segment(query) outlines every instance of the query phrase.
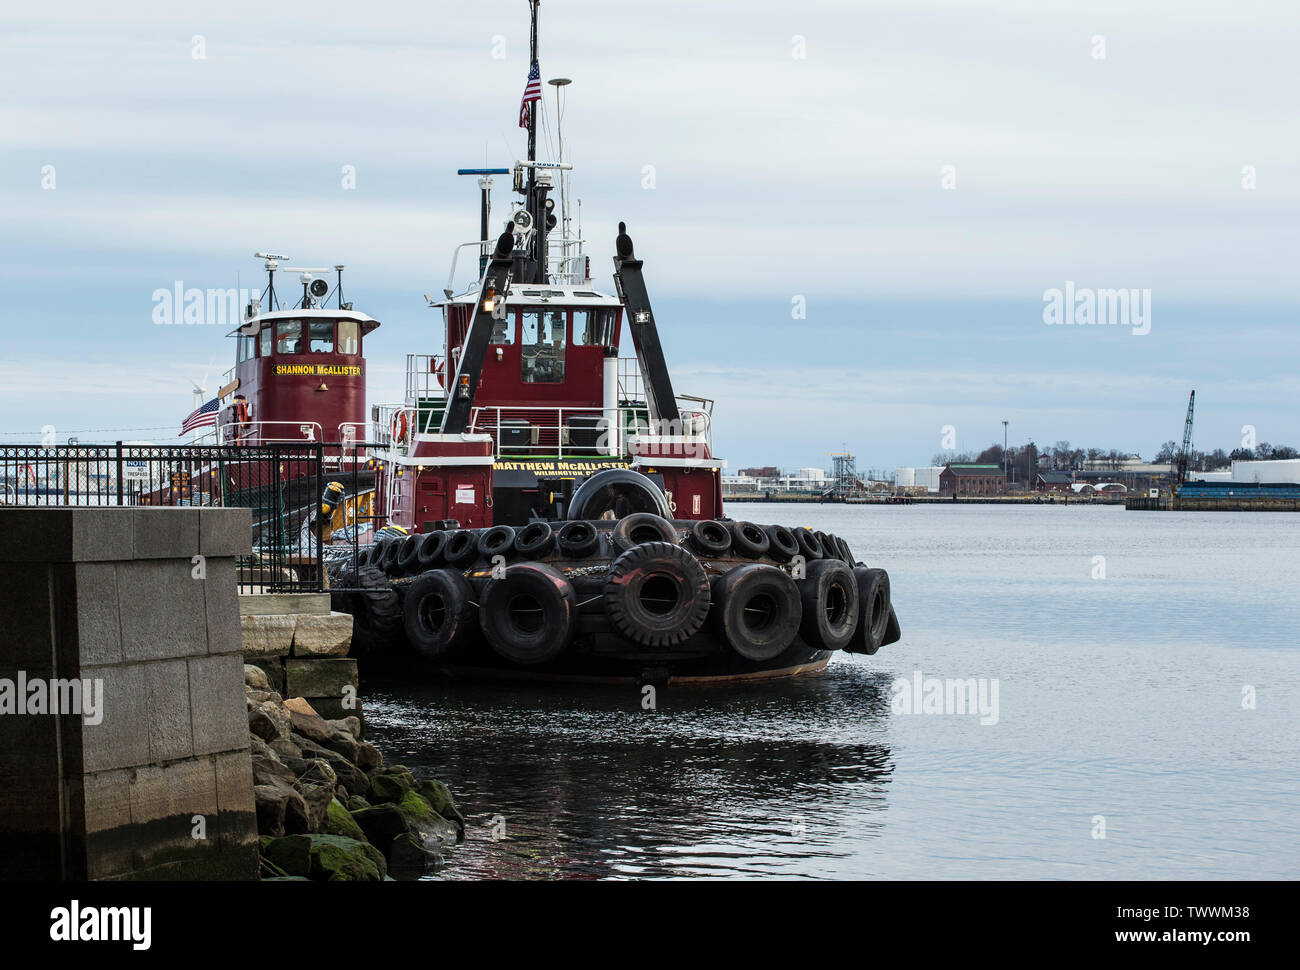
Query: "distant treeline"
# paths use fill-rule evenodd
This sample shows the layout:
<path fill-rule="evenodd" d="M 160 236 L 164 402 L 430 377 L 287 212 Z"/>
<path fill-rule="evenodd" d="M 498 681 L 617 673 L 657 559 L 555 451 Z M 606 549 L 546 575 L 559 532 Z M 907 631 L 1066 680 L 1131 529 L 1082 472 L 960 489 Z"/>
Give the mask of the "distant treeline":
<path fill-rule="evenodd" d="M 1083 469 L 1085 461 L 1095 463 L 1093 467 L 1120 469 L 1124 462 L 1142 456 L 1113 449 L 1075 448 L 1067 441 L 1058 441 L 1054 446 L 1039 448 L 1032 442 L 1008 447 L 1004 455 L 1003 445 L 995 443 L 979 452 L 943 452 L 933 455 L 932 462 L 936 467 L 952 463 L 1004 464 L 1004 457 L 1013 481 L 1027 481 L 1038 473 L 1050 470 L 1070 471 Z M 1220 448 L 1210 452 L 1192 451 L 1190 469 L 1198 471 L 1210 471 L 1229 468 L 1232 461 L 1300 458 L 1300 450 L 1290 446 L 1275 446 L 1263 441 L 1252 449 L 1242 447 L 1228 452 Z M 1169 440 L 1162 445 L 1150 462 L 1158 464 L 1172 463 L 1181 446 L 1177 441 Z"/>

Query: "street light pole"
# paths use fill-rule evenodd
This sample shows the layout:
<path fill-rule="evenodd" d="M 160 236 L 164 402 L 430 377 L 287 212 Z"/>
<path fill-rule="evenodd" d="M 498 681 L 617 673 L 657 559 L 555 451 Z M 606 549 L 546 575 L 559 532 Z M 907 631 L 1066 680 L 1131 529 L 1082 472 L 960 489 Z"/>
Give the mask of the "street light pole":
<path fill-rule="evenodd" d="M 1008 477 L 1007 434 L 1008 421 L 1003 419 L 1002 423 L 1004 426 L 1004 479 Z"/>

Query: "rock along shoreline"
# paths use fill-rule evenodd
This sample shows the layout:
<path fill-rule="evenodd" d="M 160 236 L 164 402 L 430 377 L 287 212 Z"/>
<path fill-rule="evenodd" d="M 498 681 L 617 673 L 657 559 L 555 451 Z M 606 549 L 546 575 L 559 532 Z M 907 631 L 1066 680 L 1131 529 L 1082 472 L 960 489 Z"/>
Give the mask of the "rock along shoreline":
<path fill-rule="evenodd" d="M 361 723 L 356 716 L 327 721 L 302 698 L 285 699 L 272 689 L 262 669 L 246 664 L 244 670 L 257 824 L 260 841 L 260 877 L 265 881 L 371 881 L 418 878 L 445 865 L 445 851 L 464 838 L 464 821 L 446 784 L 433 779 L 419 780 L 403 765 L 385 766 L 377 747 L 361 739 Z"/>

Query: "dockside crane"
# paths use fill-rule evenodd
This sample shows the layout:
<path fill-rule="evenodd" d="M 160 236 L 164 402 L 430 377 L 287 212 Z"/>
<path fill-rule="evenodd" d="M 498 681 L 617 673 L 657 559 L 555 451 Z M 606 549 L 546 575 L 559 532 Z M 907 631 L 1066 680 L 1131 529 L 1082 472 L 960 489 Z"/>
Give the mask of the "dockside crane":
<path fill-rule="evenodd" d="M 1181 448 L 1175 457 L 1171 471 L 1171 489 L 1176 494 L 1178 490 L 1186 480 L 1191 458 L 1195 390 L 1191 391 L 1188 404 Z"/>

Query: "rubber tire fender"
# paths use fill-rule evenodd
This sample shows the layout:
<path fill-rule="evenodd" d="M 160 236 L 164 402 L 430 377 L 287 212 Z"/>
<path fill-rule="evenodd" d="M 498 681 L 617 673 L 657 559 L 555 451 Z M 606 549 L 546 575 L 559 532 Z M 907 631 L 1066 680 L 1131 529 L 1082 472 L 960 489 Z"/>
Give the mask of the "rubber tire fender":
<path fill-rule="evenodd" d="M 709 558 L 725 556 L 731 550 L 732 534 L 727 524 L 716 520 L 701 520 L 693 524 L 689 538 L 690 545 L 701 555 Z"/>
<path fill-rule="evenodd" d="M 449 655 L 471 642 L 478 632 L 477 613 L 472 587 L 462 574 L 452 569 L 431 569 L 421 574 L 410 584 L 403 602 L 403 624 L 407 640 L 416 654 L 427 659 L 434 659 Z"/>
<path fill-rule="evenodd" d="M 443 554 L 444 560 L 449 566 L 460 569 L 466 568 L 475 562 L 478 556 L 478 549 L 477 538 L 474 532 L 467 530 L 456 530 L 449 535 L 445 545 Z"/>
<path fill-rule="evenodd" d="M 730 530 L 732 534 L 732 548 L 737 554 L 749 558 L 759 558 L 767 554 L 770 548 L 770 540 L 765 530 L 761 527 L 747 521 L 735 521 L 730 524 Z"/>
<path fill-rule="evenodd" d="M 873 655 L 884 644 L 892 608 L 890 601 L 890 584 L 887 572 L 882 569 L 860 566 L 853 569 L 858 584 L 859 622 L 849 645 L 844 648 L 846 652 Z"/>
<path fill-rule="evenodd" d="M 402 541 L 396 560 L 391 571 L 393 575 L 407 575 L 415 571 L 418 561 L 418 555 L 423 536 L 414 533 Z"/>
<path fill-rule="evenodd" d="M 838 548 L 832 536 L 826 532 L 818 530 L 814 534 L 819 542 L 822 550 L 822 558 L 831 559 L 840 559 L 840 554 Z"/>
<path fill-rule="evenodd" d="M 645 542 L 659 541 L 677 543 L 677 532 L 672 523 L 665 518 L 653 513 L 634 513 L 624 517 L 618 521 L 612 532 L 612 538 L 617 549 L 623 551 Z"/>
<path fill-rule="evenodd" d="M 834 542 L 838 551 L 838 557 L 853 569 L 855 565 L 853 554 L 851 549 L 845 540 L 837 535 L 832 534 L 831 538 Z"/>
<path fill-rule="evenodd" d="M 548 555 L 555 546 L 555 531 L 549 522 L 536 520 L 516 530 L 514 549 L 516 555 L 524 559 L 541 559 Z"/>
<path fill-rule="evenodd" d="M 816 560 L 807 564 L 805 578 L 799 582 L 803 613 L 800 631 L 802 638 L 815 648 L 832 651 L 842 649 L 850 642 L 858 624 L 859 604 L 857 582 L 852 570 L 839 559 L 830 558 Z"/>
<path fill-rule="evenodd" d="M 496 556 L 500 555 L 509 558 L 513 552 L 516 536 L 516 531 L 512 526 L 502 524 L 494 526 L 483 531 L 478 537 L 477 550 L 480 558 L 490 561 Z"/>
<path fill-rule="evenodd" d="M 901 628 L 894 609 L 891 602 L 889 616 L 889 620 L 886 629 L 886 633 L 882 645 L 888 645 L 901 639 Z"/>
<path fill-rule="evenodd" d="M 792 532 L 786 527 L 779 525 L 769 525 L 766 530 L 769 540 L 769 555 L 775 560 L 782 563 L 790 562 L 800 552 L 800 547 Z"/>
<path fill-rule="evenodd" d="M 604 586 L 604 611 L 615 632 L 639 646 L 660 648 L 678 645 L 699 631 L 708 617 L 711 603 L 710 583 L 703 567 L 689 551 L 674 543 L 650 542 L 635 546 L 620 555 L 612 565 Z"/>
<path fill-rule="evenodd" d="M 356 571 L 356 583 L 360 590 L 353 598 L 354 618 L 353 646 L 360 651 L 378 652 L 389 644 L 401 628 L 402 610 L 399 598 L 385 574 L 373 566 L 365 566 Z"/>
<path fill-rule="evenodd" d="M 545 662 L 559 656 L 571 642 L 577 624 L 577 598 L 570 583 L 558 570 L 544 563 L 522 562 L 508 566 L 503 577 L 489 581 L 481 595 L 479 614 L 480 627 L 489 644 L 498 655 L 510 662 L 527 666 Z"/>
<path fill-rule="evenodd" d="M 565 523 L 559 530 L 556 536 L 556 543 L 559 553 L 563 558 L 580 559 L 594 554 L 600 549 L 600 535 L 593 523 L 583 520 L 572 520 Z"/>
<path fill-rule="evenodd" d="M 382 561 L 375 561 L 372 557 L 372 563 L 380 567 L 385 573 L 392 575 L 401 551 L 405 539 L 395 539 L 388 540 L 385 546 Z"/>
<path fill-rule="evenodd" d="M 633 510 L 652 512 L 666 519 L 672 516 L 665 494 L 651 478 L 627 468 L 611 468 L 599 471 L 580 484 L 574 492 L 569 502 L 568 513 L 571 519 L 597 519 L 606 510 L 613 507 L 610 497 L 615 488 L 640 507 Z"/>
<path fill-rule="evenodd" d="M 417 559 L 419 568 L 423 571 L 439 567 L 443 564 L 444 554 L 448 536 L 446 532 L 440 530 L 430 532 L 423 537 L 418 550 Z"/>
<path fill-rule="evenodd" d="M 799 555 L 803 556 L 806 561 L 810 562 L 824 557 L 824 552 L 820 540 L 815 533 L 804 527 L 800 527 L 793 530 L 793 534 L 799 547 Z"/>
<path fill-rule="evenodd" d="M 735 567 L 712 581 L 713 621 L 719 635 L 742 658 L 755 662 L 770 661 L 787 649 L 799 630 L 802 617 L 802 602 L 796 583 L 784 570 L 768 564 L 750 563 Z"/>
<path fill-rule="evenodd" d="M 353 602 L 355 594 L 346 590 L 356 586 L 357 581 L 355 571 L 344 568 L 331 580 L 331 587 L 339 587 L 341 591 L 336 591 L 332 588 L 330 592 L 331 611 L 353 614 L 355 608 Z"/>

